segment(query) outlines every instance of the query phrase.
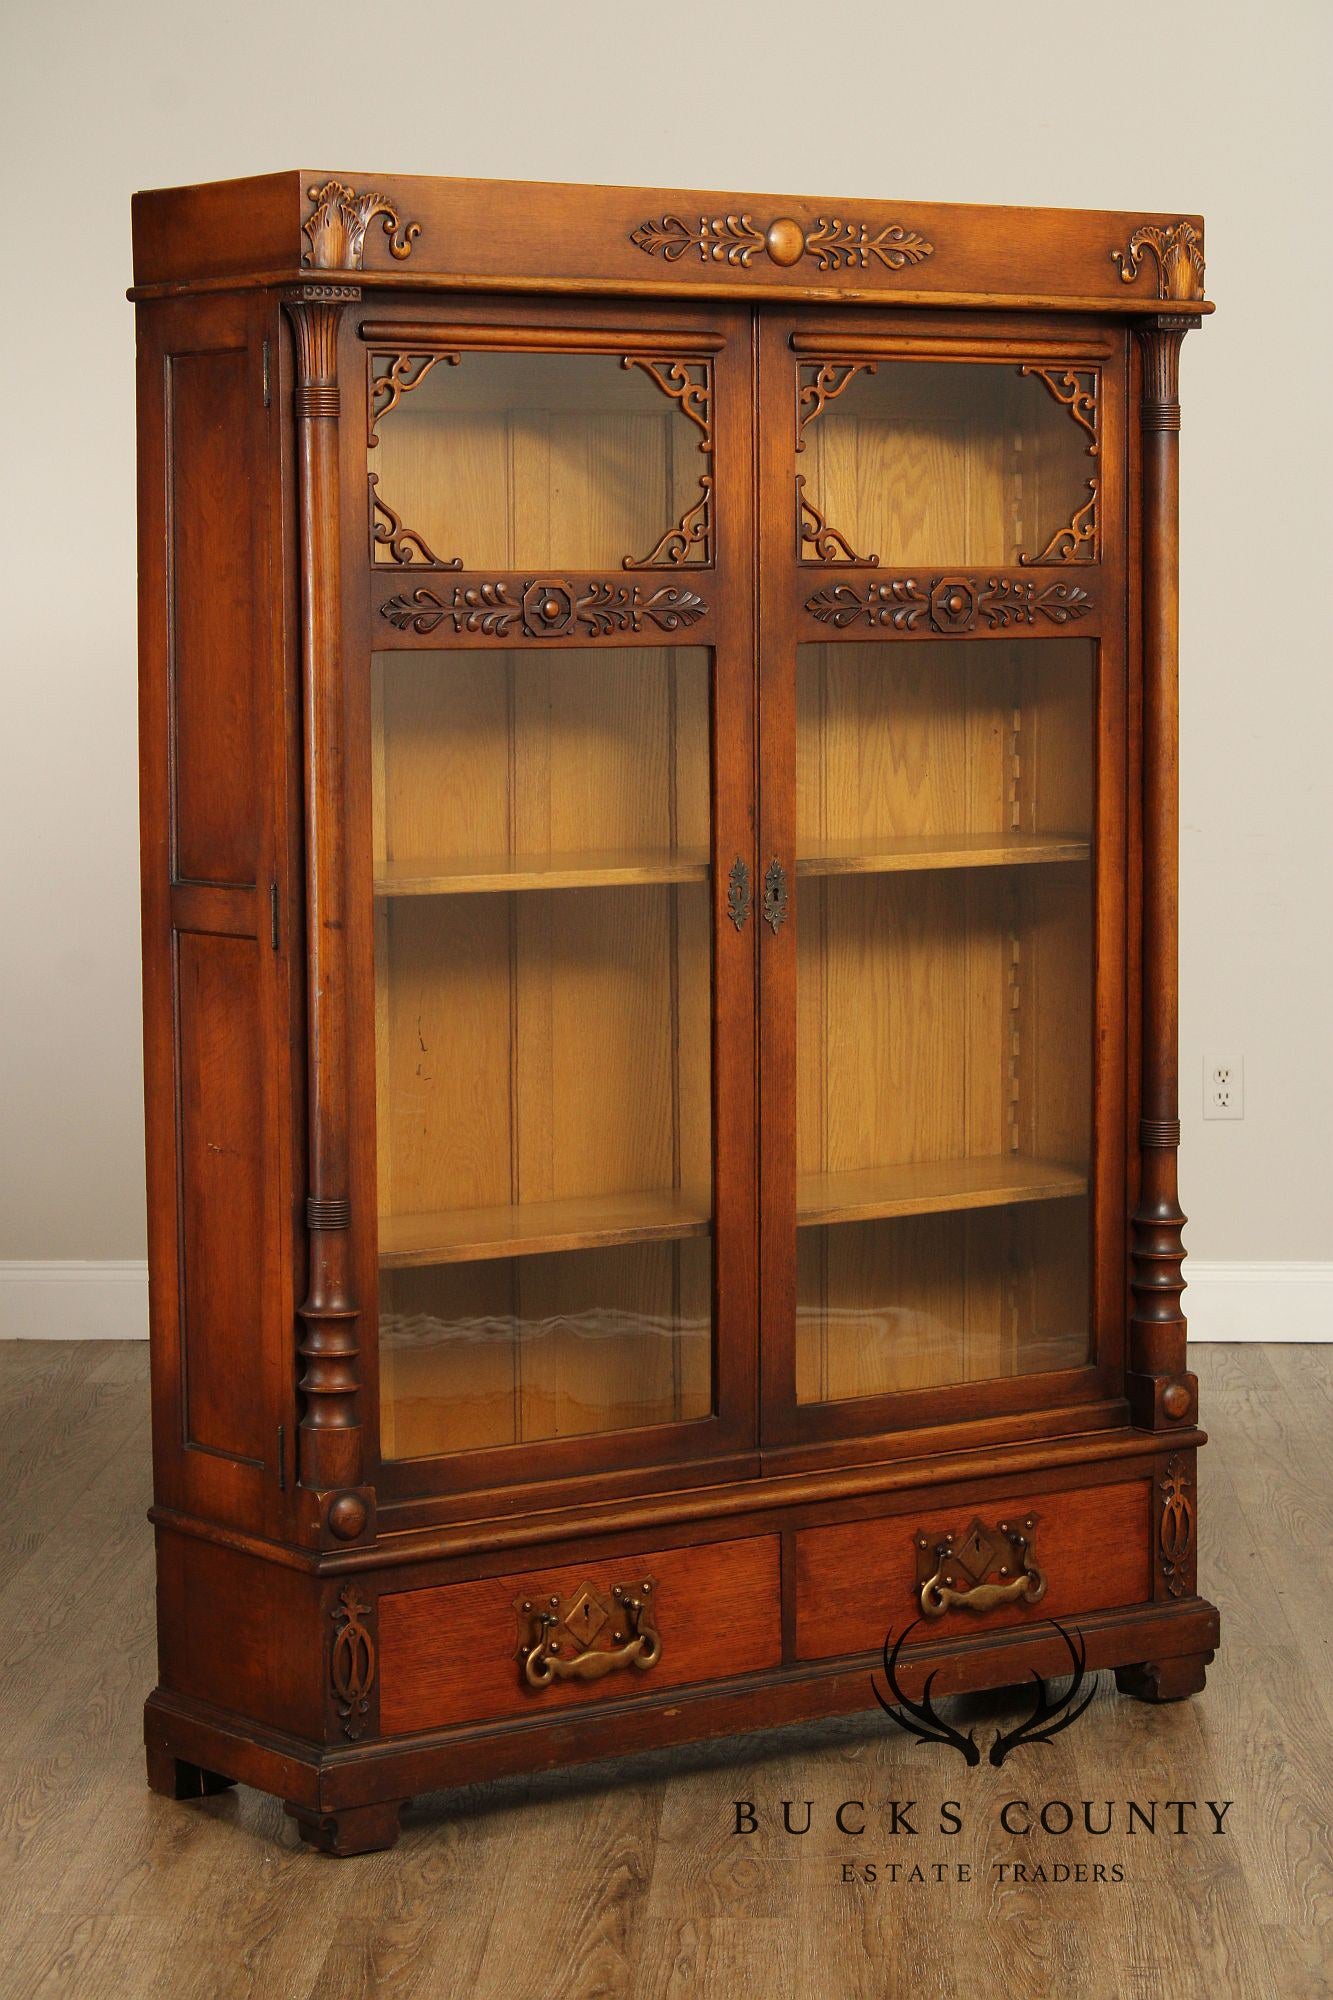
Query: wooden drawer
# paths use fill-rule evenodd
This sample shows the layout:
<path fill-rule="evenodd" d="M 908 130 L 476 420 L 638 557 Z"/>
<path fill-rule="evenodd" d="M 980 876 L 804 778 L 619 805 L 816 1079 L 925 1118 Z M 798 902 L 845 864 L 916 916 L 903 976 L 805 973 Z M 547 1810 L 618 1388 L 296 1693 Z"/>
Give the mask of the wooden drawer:
<path fill-rule="evenodd" d="M 379 1602 L 382 1733 L 395 1734 L 510 1716 L 535 1716 L 579 1705 L 654 1693 L 686 1683 L 728 1678 L 778 1664 L 781 1658 L 779 1538 L 772 1536 L 640 1553 L 543 1571 L 532 1569 L 452 1585 L 387 1594 Z M 555 1659 L 541 1655 L 531 1670 L 547 1684 L 534 1687 L 524 1675 L 524 1655 L 540 1632 L 540 1615 L 555 1600 L 548 1637 Z M 614 1652 L 624 1659 L 597 1678 L 561 1677 L 559 1671 L 591 1655 Z M 647 1605 L 642 1620 L 612 1597 L 618 1585 Z M 634 1653 L 636 1623 L 646 1668 L 623 1656 Z M 653 1658 L 655 1633 L 661 1652 Z"/>
<path fill-rule="evenodd" d="M 890 1628 L 897 1636 L 914 1617 L 922 1620 L 913 1643 L 938 1636 L 972 1634 L 994 1628 L 1145 1602 L 1151 1598 L 1149 1482 L 1137 1481 L 962 1506 L 925 1514 L 911 1513 L 803 1530 L 796 1535 L 796 1657 L 812 1660 L 880 1649 Z M 1033 1521 L 1031 1558 L 1047 1583 L 1038 1602 L 1001 1602 L 980 1610 L 953 1607 L 930 1619 L 922 1616 L 918 1560 L 924 1536 L 931 1559 L 946 1535 L 952 1535 L 959 1558 L 948 1571 L 959 1590 L 1001 1582 L 1000 1566 L 1010 1554 L 999 1524 L 1021 1525 Z M 972 1523 L 980 1523 L 982 1540 L 969 1546 Z M 996 1561 L 985 1562 L 987 1541 L 997 1553 Z"/>

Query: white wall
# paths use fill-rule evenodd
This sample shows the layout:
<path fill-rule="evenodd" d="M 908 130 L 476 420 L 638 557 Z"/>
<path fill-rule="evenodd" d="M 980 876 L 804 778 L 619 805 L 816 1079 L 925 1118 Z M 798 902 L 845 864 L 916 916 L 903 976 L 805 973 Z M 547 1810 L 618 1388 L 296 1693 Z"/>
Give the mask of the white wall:
<path fill-rule="evenodd" d="M 843 196 L 1205 212 L 1210 290 L 1220 312 L 1184 350 L 1182 1177 L 1195 1259 L 1333 1261 L 1330 812 L 1333 693 L 1325 576 L 1333 541 L 1327 363 L 1333 291 L 1324 135 L 1333 21 L 1329 0 L 1273 0 L 1266 7 L 1136 0 L 1090 14 L 1051 4 L 837 5 L 688 0 L 652 12 L 618 0 L 503 0 L 467 8 L 168 0 L 22 8 L 11 0 L 5 38 L 7 447 L 0 885 L 0 1259 L 136 1259 L 143 1244 L 135 854 L 133 408 L 129 203 L 131 190 L 312 163 L 358 170 L 833 192 Z M 1202 1123 L 1200 1071 L 1208 1047 L 1246 1058 L 1245 1122 Z"/>

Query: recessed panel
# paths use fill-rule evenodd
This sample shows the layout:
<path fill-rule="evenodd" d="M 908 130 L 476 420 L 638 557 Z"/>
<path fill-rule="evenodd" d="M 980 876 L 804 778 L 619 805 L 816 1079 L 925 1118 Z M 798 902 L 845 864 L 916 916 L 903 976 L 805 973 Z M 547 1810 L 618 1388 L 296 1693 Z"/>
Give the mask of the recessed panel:
<path fill-rule="evenodd" d="M 171 356 L 168 363 L 170 662 L 174 871 L 178 880 L 250 885 L 256 879 L 263 793 L 256 781 L 258 758 L 254 598 L 256 494 L 249 445 L 255 394 L 246 350 L 232 349 Z"/>

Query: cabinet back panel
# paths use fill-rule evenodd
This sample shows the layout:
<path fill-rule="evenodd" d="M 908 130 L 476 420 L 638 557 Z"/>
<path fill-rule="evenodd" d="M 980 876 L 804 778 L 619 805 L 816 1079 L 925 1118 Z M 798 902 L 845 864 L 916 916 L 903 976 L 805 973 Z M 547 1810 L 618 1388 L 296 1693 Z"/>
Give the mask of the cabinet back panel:
<path fill-rule="evenodd" d="M 263 768 L 256 712 L 255 549 L 255 495 L 250 446 L 254 406 L 250 356 L 241 348 L 168 356 L 170 688 L 173 743 L 173 862 L 176 879 L 250 885 L 256 878 L 264 809 L 255 774 Z"/>
<path fill-rule="evenodd" d="M 396 899 L 383 917 L 379 1121 L 387 1214 L 407 1215 L 681 1186 L 708 1187 L 709 945 L 703 885 L 688 885 Z"/>
<path fill-rule="evenodd" d="M 706 853 L 708 841 L 708 655 L 701 650 L 636 648 L 479 656 L 464 652 L 380 655 L 375 658 L 377 862 L 606 851 L 681 848 Z"/>

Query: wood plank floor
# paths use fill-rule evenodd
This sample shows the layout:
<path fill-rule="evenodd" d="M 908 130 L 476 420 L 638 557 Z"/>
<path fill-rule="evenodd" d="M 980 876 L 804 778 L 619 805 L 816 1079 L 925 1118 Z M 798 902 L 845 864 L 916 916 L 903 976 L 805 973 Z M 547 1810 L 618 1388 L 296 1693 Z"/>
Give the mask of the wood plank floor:
<path fill-rule="evenodd" d="M 0 1959 L 3 1997 L 356 2000 L 361 1996 L 725 1996 L 725 2000 L 842 1996 L 1085 1995 L 1112 2000 L 1273 1999 L 1333 1993 L 1333 1876 L 1329 1848 L 1333 1723 L 1329 1554 L 1333 1541 L 1333 1347 L 1195 1349 L 1212 1443 L 1201 1456 L 1201 1587 L 1222 1609 L 1224 1643 L 1203 1698 L 1156 1711 L 1101 1689 L 1089 1714 L 1064 1738 L 976 1771 L 869 1718 L 418 1800 L 395 1852 L 339 1864 L 304 1850 L 277 1802 L 244 1789 L 194 1805 L 162 1802 L 143 1787 L 140 1704 L 153 1679 L 145 1347 L 138 1344 L 6 1344 L 0 1355 Z M 1007 1838 L 994 1819 L 1009 1799 L 1233 1799 L 1225 1835 Z M 918 1799 L 919 1839 L 845 1838 L 831 1824 L 840 1800 Z M 844 1861 L 970 1864 L 970 1884 L 844 1884 Z M 732 1836 L 732 1800 L 815 1806 L 811 1833 Z M 995 1862 L 1121 1864 L 1123 1884 L 1000 1882 Z M 1020 1705 L 1004 1695 L 971 1703 L 981 1742 Z M 967 1816 L 962 1835 L 935 1835 L 940 1800 L 954 1798 Z"/>

